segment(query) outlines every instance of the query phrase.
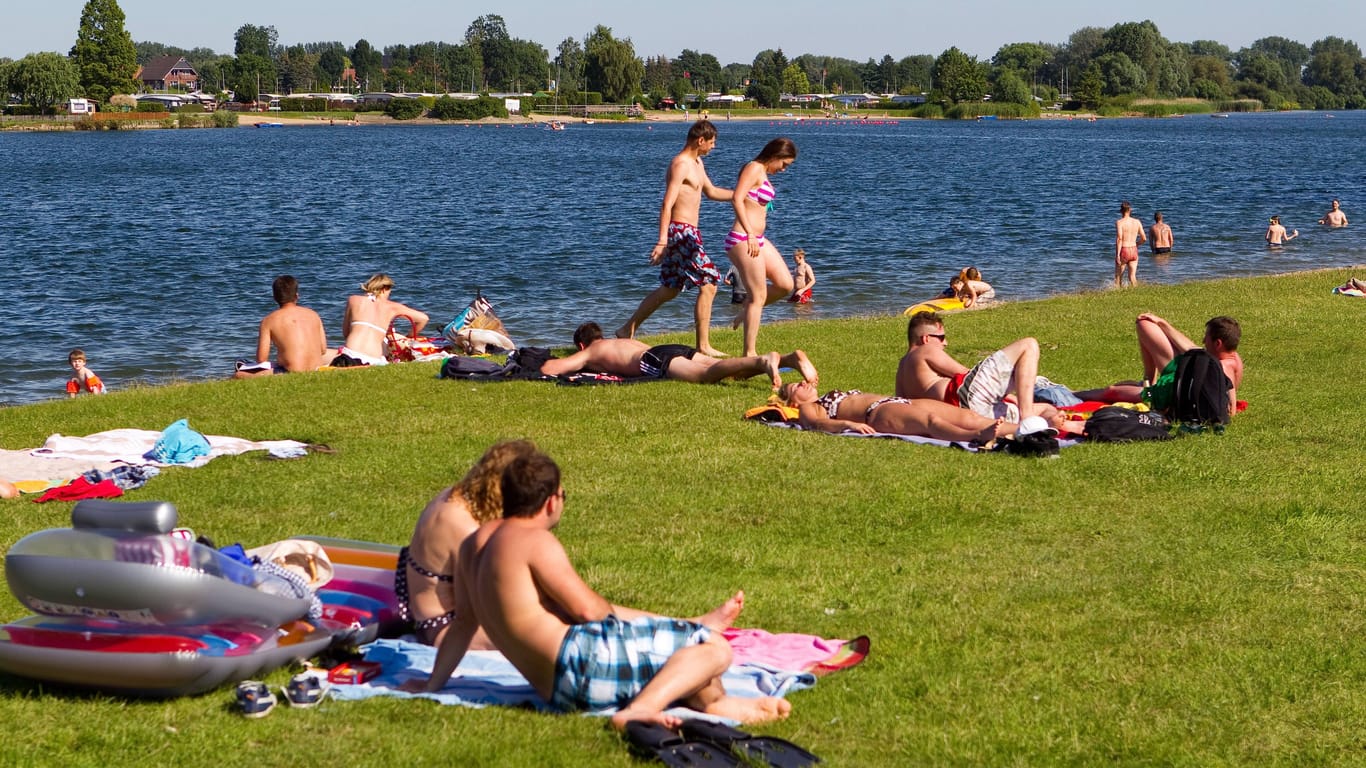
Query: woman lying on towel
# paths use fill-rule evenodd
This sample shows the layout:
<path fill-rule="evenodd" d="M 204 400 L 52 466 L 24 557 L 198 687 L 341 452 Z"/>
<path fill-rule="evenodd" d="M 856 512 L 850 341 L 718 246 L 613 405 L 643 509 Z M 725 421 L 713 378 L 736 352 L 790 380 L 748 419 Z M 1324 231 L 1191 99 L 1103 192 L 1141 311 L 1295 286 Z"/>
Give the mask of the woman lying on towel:
<path fill-rule="evenodd" d="M 1018 425 L 1001 419 L 993 420 L 977 414 L 970 410 L 931 399 L 906 399 L 866 393 L 856 390 L 833 390 L 818 398 L 816 387 L 804 381 L 785 385 L 779 393 L 789 406 L 798 408 L 800 423 L 804 428 L 836 433 L 850 430 L 865 434 L 881 433 L 925 437 L 958 442 L 985 444 L 997 438 L 1015 434 Z"/>
<path fill-rule="evenodd" d="M 395 591 L 403 618 L 413 622 L 416 636 L 423 643 L 439 647 L 454 614 L 454 581 L 459 565 L 458 552 L 463 541 L 481 525 L 502 516 L 501 478 L 504 469 L 516 458 L 537 452 L 530 441 L 515 440 L 498 443 L 489 448 L 458 484 L 445 488 L 430 501 L 418 519 L 409 545 L 400 551 L 395 580 Z M 490 650 L 493 646 L 480 629 L 471 645 L 473 650 Z"/>

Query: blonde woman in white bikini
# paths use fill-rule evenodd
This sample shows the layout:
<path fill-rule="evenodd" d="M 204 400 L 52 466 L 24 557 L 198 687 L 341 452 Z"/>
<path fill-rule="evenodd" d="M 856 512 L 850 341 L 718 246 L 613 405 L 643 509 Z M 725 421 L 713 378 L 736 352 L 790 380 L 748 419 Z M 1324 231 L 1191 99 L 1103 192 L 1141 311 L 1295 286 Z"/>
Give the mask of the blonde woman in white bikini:
<path fill-rule="evenodd" d="M 741 356 L 756 356 L 757 336 L 764 306 L 784 299 L 793 291 L 794 283 L 786 263 L 774 244 L 765 238 L 767 211 L 776 194 L 769 180 L 770 174 L 786 170 L 797 159 L 796 145 L 788 138 L 777 138 L 770 141 L 755 159 L 742 168 L 734 190 L 733 202 L 735 220 L 725 240 L 726 253 L 745 290 L 746 296 L 731 327 L 744 323 L 744 346 Z"/>
<path fill-rule="evenodd" d="M 413 324 L 411 334 L 415 338 L 430 319 L 425 313 L 389 299 L 394 283 L 391 277 L 381 273 L 373 276 L 360 287 L 366 293 L 348 297 L 342 328 L 346 340 L 332 363 L 332 367 L 344 367 L 388 364 L 384 354 L 384 338 L 393 319 L 402 315 L 411 318 Z"/>

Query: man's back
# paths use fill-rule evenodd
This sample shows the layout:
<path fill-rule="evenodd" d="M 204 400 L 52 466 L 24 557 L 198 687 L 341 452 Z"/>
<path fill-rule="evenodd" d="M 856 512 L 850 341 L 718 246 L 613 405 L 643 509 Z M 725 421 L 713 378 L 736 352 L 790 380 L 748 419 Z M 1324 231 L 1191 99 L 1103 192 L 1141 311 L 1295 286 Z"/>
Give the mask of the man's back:
<path fill-rule="evenodd" d="M 550 609 L 557 604 L 557 596 L 543 590 L 542 585 L 553 589 L 556 581 L 537 578 L 536 566 L 545 562 L 569 565 L 562 547 L 550 531 L 515 520 L 504 519 L 484 524 L 461 547 L 461 576 L 466 585 L 480 623 L 494 644 L 528 680 L 545 699 L 550 699 L 554 686 L 555 663 L 570 622 Z"/>
<path fill-rule="evenodd" d="M 568 357 L 548 360 L 542 367 L 542 372 L 548 375 L 561 375 L 586 371 L 629 377 L 641 375 L 640 361 L 643 354 L 650 346 L 634 339 L 622 338 L 618 339 L 598 339 Z"/>
<path fill-rule="evenodd" d="M 262 322 L 262 330 L 276 350 L 278 363 L 288 371 L 312 371 L 320 367 L 322 356 L 327 346 L 322 321 L 316 311 L 291 303 L 267 315 Z"/>
<path fill-rule="evenodd" d="M 1131 247 L 1136 245 L 1139 239 L 1143 237 L 1143 228 L 1141 223 L 1127 214 L 1116 221 L 1118 244 L 1123 247 Z"/>

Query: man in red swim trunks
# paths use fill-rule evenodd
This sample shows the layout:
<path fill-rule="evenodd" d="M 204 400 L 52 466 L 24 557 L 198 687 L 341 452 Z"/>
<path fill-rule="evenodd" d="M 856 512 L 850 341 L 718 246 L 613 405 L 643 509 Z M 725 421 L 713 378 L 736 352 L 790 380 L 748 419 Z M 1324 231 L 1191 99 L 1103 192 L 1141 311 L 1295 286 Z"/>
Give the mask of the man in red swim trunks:
<path fill-rule="evenodd" d="M 1114 286 L 1120 288 L 1122 276 L 1127 267 L 1129 285 L 1137 285 L 1136 273 L 1138 258 L 1138 244 L 1147 241 L 1142 223 L 1130 215 L 1131 207 L 1129 201 L 1122 201 L 1120 208 L 1121 217 L 1116 221 L 1115 263 Z"/>

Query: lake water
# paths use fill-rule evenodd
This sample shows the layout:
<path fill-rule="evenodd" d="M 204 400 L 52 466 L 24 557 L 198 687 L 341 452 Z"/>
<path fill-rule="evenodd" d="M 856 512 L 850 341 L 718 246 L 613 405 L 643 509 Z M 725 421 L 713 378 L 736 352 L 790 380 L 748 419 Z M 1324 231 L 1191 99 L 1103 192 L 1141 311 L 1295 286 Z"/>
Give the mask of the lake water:
<path fill-rule="evenodd" d="M 376 271 L 396 279 L 394 297 L 447 322 L 482 289 L 519 343 L 564 345 L 578 322 L 594 318 L 611 330 L 657 285 L 657 270 L 648 265 L 667 162 L 683 146 L 686 124 L 573 125 L 561 133 L 528 126 L 411 126 L 0 134 L 0 262 L 8 273 L 9 299 L 0 305 L 0 405 L 62 396 L 68 349 L 81 346 L 111 389 L 142 382 L 227 376 L 235 359 L 253 356 L 257 322 L 271 308 L 270 281 L 285 272 L 300 278 L 303 302 L 320 311 L 335 345 L 346 295 Z M 1344 112 L 1143 119 L 1000 121 L 717 121 L 721 139 L 706 164 L 715 183 L 731 187 L 741 165 L 777 134 L 793 137 L 801 154 L 790 170 L 773 178 L 779 193 L 768 229 L 784 256 L 803 246 L 817 275 L 816 302 L 808 307 L 774 305 L 765 320 L 895 313 L 938 292 L 959 268 L 975 263 L 1005 301 L 1104 286 L 1112 277 L 1113 222 L 1120 199 L 1129 199 L 1145 224 L 1161 209 L 1176 233 L 1176 253 L 1160 265 L 1144 251 L 1139 278 L 1162 283 L 1360 263 L 1366 229 L 1360 170 L 1366 166 L 1366 113 Z M 723 273 L 729 205 L 704 202 L 702 232 Z M 688 329 L 692 319 L 689 293 L 657 312 L 643 332 Z M 1271 213 L 1303 234 L 1285 249 L 1269 252 L 1261 239 Z M 1332 232 L 1315 224 L 1335 196 L 1357 224 Z M 721 289 L 714 321 L 729 320 L 728 292 Z"/>

